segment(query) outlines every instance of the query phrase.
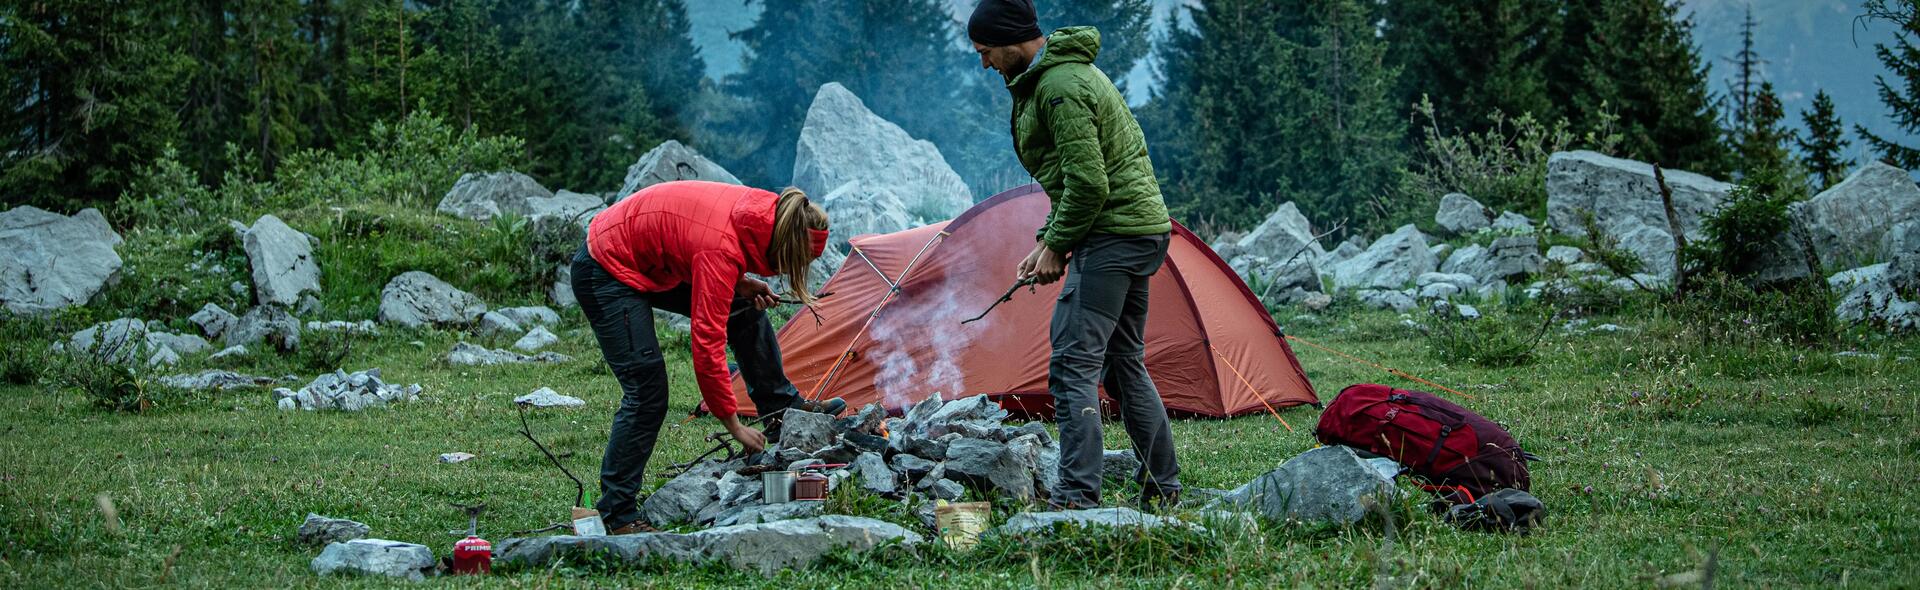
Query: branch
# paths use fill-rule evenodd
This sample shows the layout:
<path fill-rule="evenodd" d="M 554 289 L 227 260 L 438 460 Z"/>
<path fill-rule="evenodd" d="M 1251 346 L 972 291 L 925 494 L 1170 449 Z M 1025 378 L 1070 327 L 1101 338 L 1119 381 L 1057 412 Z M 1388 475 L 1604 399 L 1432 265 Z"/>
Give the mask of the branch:
<path fill-rule="evenodd" d="M 525 438 L 531 442 L 558 468 L 576 485 L 576 495 L 575 506 L 583 506 L 585 502 L 585 487 L 581 480 L 573 475 L 555 455 L 544 445 L 533 436 L 526 418 L 526 404 L 516 404 L 522 428 L 520 432 Z"/>

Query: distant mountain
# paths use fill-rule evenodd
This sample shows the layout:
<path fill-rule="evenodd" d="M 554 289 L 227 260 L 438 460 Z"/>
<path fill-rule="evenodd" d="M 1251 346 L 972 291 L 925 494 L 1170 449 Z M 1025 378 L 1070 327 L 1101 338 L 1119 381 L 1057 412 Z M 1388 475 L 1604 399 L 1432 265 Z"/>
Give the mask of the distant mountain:
<path fill-rule="evenodd" d="M 1768 63 L 1761 70 L 1781 95 L 1792 125 L 1798 128 L 1800 111 L 1808 107 L 1816 90 L 1825 89 L 1834 96 L 1838 113 L 1849 126 L 1859 122 L 1881 135 L 1917 142 L 1897 129 L 1875 92 L 1874 77 L 1888 74 L 1874 56 L 1873 44 L 1889 42 L 1893 37 L 1891 25 L 1855 21 L 1861 11 L 1858 0 L 1682 0 L 1682 14 L 1695 22 L 1695 39 L 1712 68 L 1714 92 L 1725 95 L 1733 69 L 1723 60 L 1738 51 L 1741 23 L 1750 4 L 1758 24 L 1755 49 Z M 750 26 L 760 11 L 760 0 L 701 0 L 687 3 L 695 43 L 701 48 L 710 76 L 719 78 L 740 70 L 741 46 L 726 35 Z M 1155 73 L 1160 62 L 1156 53 L 1128 73 L 1130 102 L 1143 104 L 1157 85 Z M 1162 39 L 1179 6 L 1201 4 L 1200 0 L 1154 0 L 1154 36 Z M 946 0 L 956 24 L 956 37 L 977 0 Z M 1043 28 L 1051 29 L 1073 23 L 1042 23 Z M 1857 157 L 1862 142 L 1852 137 Z"/>

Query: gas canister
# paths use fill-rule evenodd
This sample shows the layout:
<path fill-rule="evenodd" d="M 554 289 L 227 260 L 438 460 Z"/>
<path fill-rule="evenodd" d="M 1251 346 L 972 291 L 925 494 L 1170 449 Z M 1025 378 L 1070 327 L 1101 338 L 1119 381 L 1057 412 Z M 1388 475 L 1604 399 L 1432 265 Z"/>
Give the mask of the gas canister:
<path fill-rule="evenodd" d="M 470 535 L 455 544 L 453 554 L 453 571 L 457 574 L 475 574 L 490 573 L 491 569 L 492 549 L 490 542 L 475 535 Z"/>

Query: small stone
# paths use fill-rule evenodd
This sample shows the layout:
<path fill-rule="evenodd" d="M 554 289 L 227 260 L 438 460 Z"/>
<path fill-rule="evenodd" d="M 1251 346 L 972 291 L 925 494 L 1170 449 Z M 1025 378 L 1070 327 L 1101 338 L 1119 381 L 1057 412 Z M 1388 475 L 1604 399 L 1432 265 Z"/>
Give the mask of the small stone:
<path fill-rule="evenodd" d="M 552 309 L 544 306 L 524 306 L 499 309 L 495 311 L 519 326 L 530 329 L 536 326 L 545 326 L 550 327 L 558 325 L 561 319 L 558 313 Z"/>
<path fill-rule="evenodd" d="M 476 456 L 470 453 L 462 452 L 452 452 L 439 455 L 439 462 L 447 464 L 455 464 L 464 462 L 475 458 Z"/>
<path fill-rule="evenodd" d="M 1362 519 L 1367 511 L 1364 498 L 1385 501 L 1396 493 L 1392 481 L 1357 456 L 1350 447 L 1328 446 L 1309 450 L 1289 460 L 1280 467 L 1234 490 L 1220 500 L 1223 505 L 1255 510 L 1272 519 L 1293 519 L 1351 524 Z"/>
<path fill-rule="evenodd" d="M 964 494 L 965 490 L 964 486 L 954 480 L 941 478 L 937 480 L 930 488 L 930 493 L 935 497 L 942 500 L 955 501 L 961 499 Z"/>
<path fill-rule="evenodd" d="M 249 349 L 243 345 L 238 345 L 225 348 L 209 356 L 209 360 L 220 360 L 229 358 L 242 357 L 249 355 L 250 353 Z"/>
<path fill-rule="evenodd" d="M 327 546 L 320 556 L 313 559 L 310 566 L 315 573 L 323 576 L 341 573 L 405 578 L 416 581 L 424 580 L 424 573 L 434 567 L 437 562 L 431 549 L 422 545 L 378 539 L 356 539 L 348 541 L 332 543 Z"/>
<path fill-rule="evenodd" d="M 189 317 L 190 321 L 201 328 L 202 334 L 209 338 L 221 338 L 225 331 L 237 324 L 239 318 L 218 305 L 211 303 L 207 303 L 198 311 Z"/>
<path fill-rule="evenodd" d="M 147 360 L 147 366 L 151 367 L 168 366 L 176 365 L 182 360 L 179 355 L 170 348 L 162 347 Z"/>
<path fill-rule="evenodd" d="M 491 310 L 481 315 L 475 330 L 475 334 L 482 337 L 494 337 L 506 334 L 519 334 L 526 330 L 507 316 Z"/>
<path fill-rule="evenodd" d="M 896 472 L 913 481 L 917 481 L 933 470 L 936 464 L 932 461 L 913 455 L 901 453 L 893 456 L 891 460 L 891 468 Z"/>
<path fill-rule="evenodd" d="M 310 512 L 296 532 L 296 539 L 301 544 L 317 546 L 363 538 L 370 533 L 370 526 L 351 520 L 324 517 Z"/>
<path fill-rule="evenodd" d="M 517 349 L 528 352 L 534 352 L 558 342 L 559 338 L 544 326 L 536 326 L 516 341 L 513 346 Z"/>
<path fill-rule="evenodd" d="M 1558 245 L 1549 247 L 1545 256 L 1547 260 L 1569 265 L 1575 264 L 1580 262 L 1585 258 L 1585 253 L 1580 249 L 1573 246 Z"/>
<path fill-rule="evenodd" d="M 867 452 L 858 456 L 852 466 L 859 477 L 861 489 L 866 492 L 878 495 L 888 496 L 900 493 L 898 477 L 887 465 L 885 460 L 877 453 Z"/>
<path fill-rule="evenodd" d="M 998 536 L 1017 535 L 1049 531 L 1058 526 L 1154 529 L 1164 527 L 1189 528 L 1204 531 L 1204 528 L 1170 517 L 1164 517 L 1147 514 L 1128 508 L 1116 507 L 1094 509 L 1019 513 L 1010 518 L 1002 525 L 992 530 L 990 534 Z"/>
<path fill-rule="evenodd" d="M 1121 450 L 1104 450 L 1102 458 L 1102 475 L 1105 480 L 1116 482 L 1133 482 L 1141 468 L 1142 464 L 1131 448 Z"/>
<path fill-rule="evenodd" d="M 515 398 L 513 403 L 538 407 L 581 407 L 587 404 L 581 399 L 560 394 L 550 388 L 542 387 L 528 394 Z"/>
<path fill-rule="evenodd" d="M 782 416 L 781 437 L 780 443 L 782 447 L 796 449 L 808 453 L 816 452 L 832 444 L 836 436 L 833 426 L 834 421 L 832 417 L 821 414 L 793 409 L 787 409 Z"/>

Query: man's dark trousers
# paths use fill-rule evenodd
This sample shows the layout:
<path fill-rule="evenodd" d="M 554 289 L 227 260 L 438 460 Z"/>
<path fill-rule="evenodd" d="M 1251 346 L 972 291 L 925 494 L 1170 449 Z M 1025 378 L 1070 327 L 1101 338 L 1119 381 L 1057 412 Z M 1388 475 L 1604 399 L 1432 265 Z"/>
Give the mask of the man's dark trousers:
<path fill-rule="evenodd" d="M 1170 235 L 1132 236 L 1092 234 L 1072 250 L 1066 277 L 1051 322 L 1052 354 L 1049 369 L 1049 392 L 1054 400 L 1061 441 L 1060 483 L 1051 493 L 1052 503 L 1069 506 L 1088 506 L 1100 503 L 1103 448 L 1097 384 L 1103 384 L 1116 406 L 1142 466 L 1135 477 L 1149 496 L 1178 493 L 1178 468 L 1165 408 L 1144 364 L 1144 334 L 1147 321 L 1150 277 L 1164 264 Z"/>
<path fill-rule="evenodd" d="M 654 308 L 683 315 L 689 314 L 691 291 L 686 285 L 661 293 L 643 293 L 617 280 L 582 248 L 576 255 L 571 266 L 571 283 L 581 308 L 590 323 L 605 358 L 624 393 L 613 423 L 601 470 L 601 495 L 595 506 L 611 529 L 640 519 L 635 498 L 642 485 L 644 471 L 668 411 L 668 374 L 655 336 Z M 784 373 L 775 333 L 765 314 L 745 299 L 735 299 L 728 321 L 727 338 L 757 411 L 763 416 L 782 410 L 801 398 Z"/>

